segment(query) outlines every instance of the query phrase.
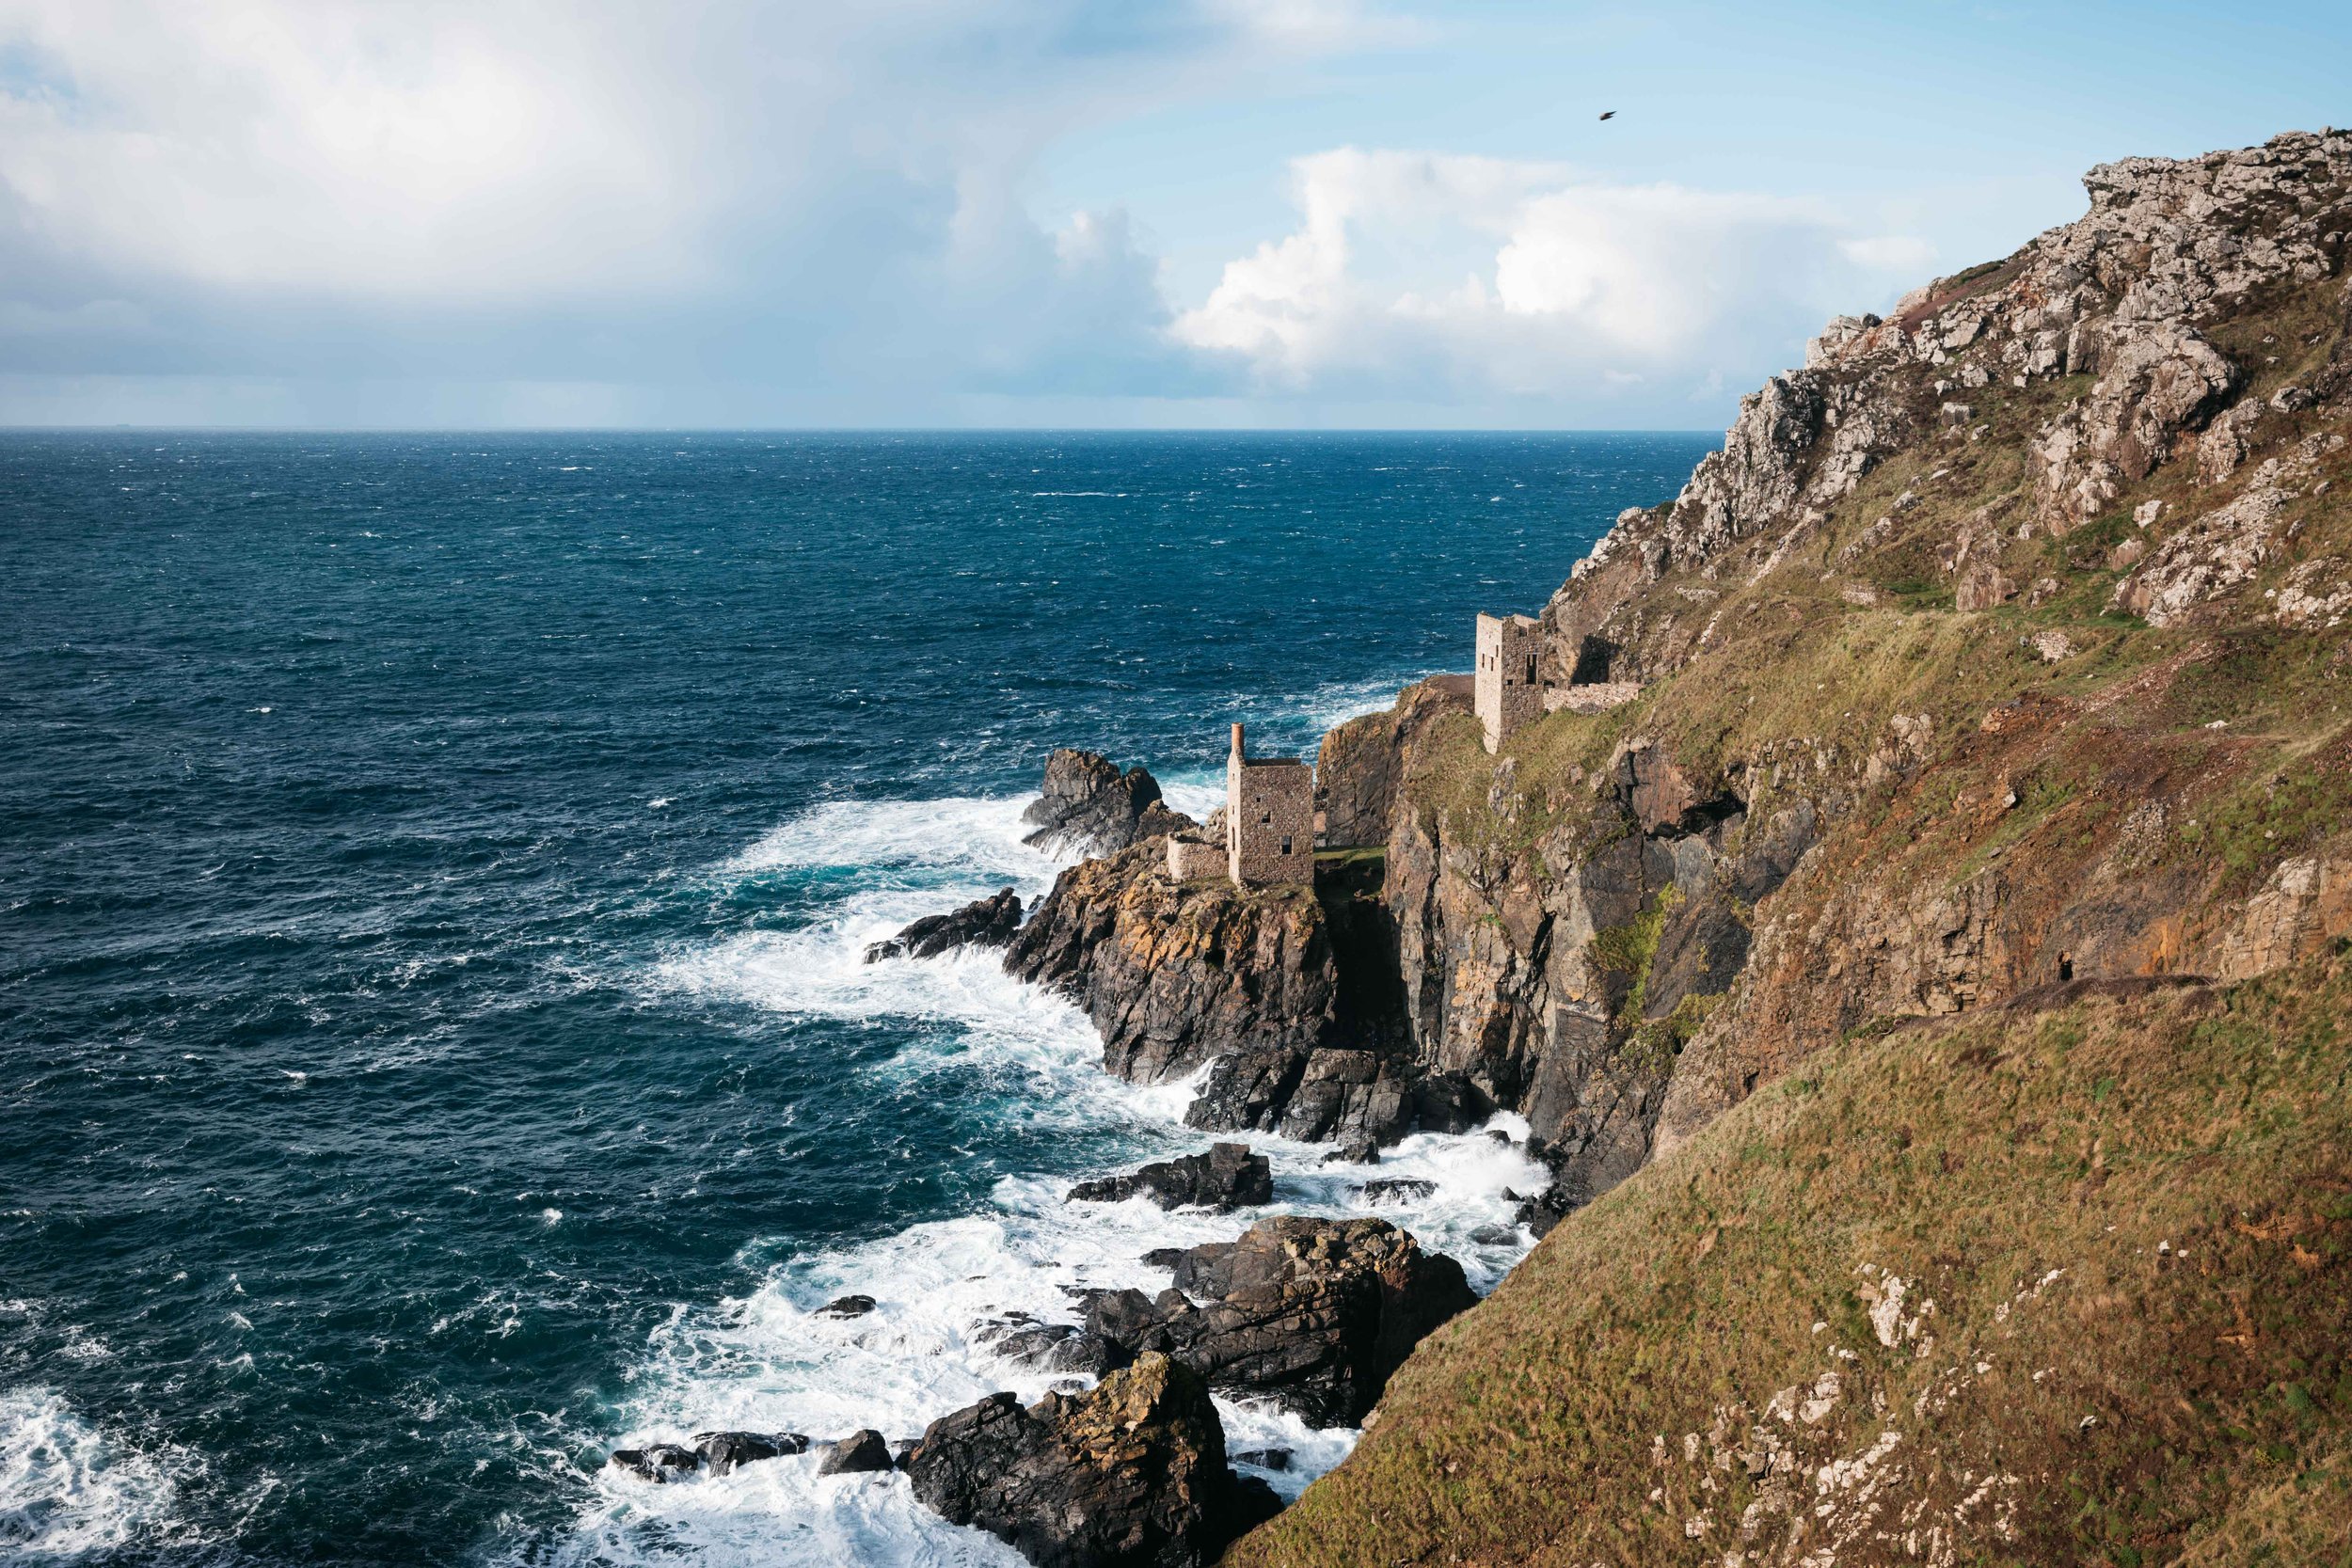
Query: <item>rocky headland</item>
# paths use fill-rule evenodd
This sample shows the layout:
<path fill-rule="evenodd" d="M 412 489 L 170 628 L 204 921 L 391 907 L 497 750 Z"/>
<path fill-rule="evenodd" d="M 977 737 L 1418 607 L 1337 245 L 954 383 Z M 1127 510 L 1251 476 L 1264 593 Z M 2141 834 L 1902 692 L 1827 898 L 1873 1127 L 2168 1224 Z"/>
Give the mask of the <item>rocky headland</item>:
<path fill-rule="evenodd" d="M 1544 711 L 1486 750 L 1465 676 L 1429 679 L 1324 737 L 1314 781 L 1327 840 L 1311 888 L 1171 879 L 1156 784 L 1089 753 L 1057 752 L 1034 819 L 1044 841 L 1081 852 L 1004 946 L 1007 971 L 1068 995 L 1096 1024 L 1107 1070 L 1143 1084 L 1203 1074 L 1191 1125 L 1333 1142 L 1359 1159 L 1418 1128 L 1456 1132 L 1512 1110 L 1551 1175 L 1520 1215 L 1545 1241 L 1488 1300 L 1474 1305 L 1459 1269 L 1378 1220 L 1275 1219 L 1175 1259 L 1171 1290 L 1099 1294 L 1035 1347 L 1063 1365 L 1152 1370 L 1149 1399 L 1108 1378 L 1091 1399 L 1184 1404 L 1198 1383 L 1369 1432 L 1350 1460 L 1230 1551 L 1235 1564 L 1584 1561 L 1735 1564 L 2336 1561 L 2352 1542 L 2352 1101 L 2342 1021 L 2352 906 L 2352 134 L 2328 132 L 2189 160 L 2131 159 L 2091 171 L 2086 216 L 1908 295 L 1886 315 L 1839 318 L 1757 393 L 1674 499 L 1627 511 L 1542 609 L 1536 634 Z M 1051 1562 L 1207 1561 L 1241 1516 L 1196 1410 L 1161 1501 L 1092 1446 L 1085 1400 L 1022 1409 L 1004 1396 L 936 1425 L 914 1461 L 925 1498 Z M 1101 1189 L 1220 1204 L 1232 1181 L 1204 1166 Z"/>

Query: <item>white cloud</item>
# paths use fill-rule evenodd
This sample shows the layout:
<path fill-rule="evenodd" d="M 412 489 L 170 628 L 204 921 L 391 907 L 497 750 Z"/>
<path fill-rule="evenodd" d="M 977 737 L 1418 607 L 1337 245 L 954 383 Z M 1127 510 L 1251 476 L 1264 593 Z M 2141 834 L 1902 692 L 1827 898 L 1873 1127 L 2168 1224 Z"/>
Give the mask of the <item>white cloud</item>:
<path fill-rule="evenodd" d="M 1654 388 L 1679 400 L 1693 389 L 1753 381 L 1833 309 L 1884 292 L 1887 273 L 1916 273 L 1923 246 L 1907 239 L 1857 239 L 1820 205 L 1783 198 L 1595 182 L 1559 165 L 1347 149 L 1296 160 L 1293 166 L 1297 230 L 1229 263 L 1209 296 L 1172 325 L 1181 341 L 1240 357 L 1265 387 L 1297 392 L 1393 395 L 1404 389 L 1556 399 L 1596 409 L 1631 388 Z"/>

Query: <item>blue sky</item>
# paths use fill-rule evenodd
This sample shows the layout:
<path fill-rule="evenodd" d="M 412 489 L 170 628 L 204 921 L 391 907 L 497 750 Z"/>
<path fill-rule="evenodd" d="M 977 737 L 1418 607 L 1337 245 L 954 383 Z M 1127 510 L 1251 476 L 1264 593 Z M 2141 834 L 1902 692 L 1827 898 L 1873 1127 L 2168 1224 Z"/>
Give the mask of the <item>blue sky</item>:
<path fill-rule="evenodd" d="M 2340 5 L 1534 5 L 1356 0 L 867 0 L 849 6 L 315 0 L 0 0 L 0 423 L 356 426 L 1140 426 L 1714 428 L 1833 311 L 1868 309 L 2080 214 L 2085 168 L 2125 154 L 2184 155 L 2352 119 L 2352 8 Z"/>

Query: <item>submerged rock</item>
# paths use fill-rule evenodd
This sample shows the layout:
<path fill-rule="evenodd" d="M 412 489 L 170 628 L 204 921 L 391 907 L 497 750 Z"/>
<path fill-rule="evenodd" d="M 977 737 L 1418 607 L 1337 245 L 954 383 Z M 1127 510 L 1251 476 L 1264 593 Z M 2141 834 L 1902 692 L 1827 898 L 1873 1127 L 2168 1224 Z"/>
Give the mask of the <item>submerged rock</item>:
<path fill-rule="evenodd" d="M 872 1311 L 876 1306 L 875 1298 L 867 1295 L 852 1293 L 837 1297 L 818 1310 L 820 1315 L 843 1318 L 862 1316 Z"/>
<path fill-rule="evenodd" d="M 694 1449 L 673 1444 L 651 1444 L 643 1449 L 615 1449 L 609 1457 L 609 1464 L 653 1482 L 661 1483 L 696 1470 L 702 1463 L 702 1457 Z"/>
<path fill-rule="evenodd" d="M 1173 1355 L 1222 1389 L 1274 1401 L 1317 1426 L 1357 1424 L 1377 1401 L 1390 1376 L 1422 1337 L 1475 1302 L 1460 1265 L 1445 1255 L 1423 1253 L 1412 1236 L 1379 1219 L 1362 1218 L 1343 1222 L 1297 1216 L 1263 1220 L 1237 1241 L 1189 1248 L 1175 1268 L 1175 1287 L 1152 1299 L 1134 1290 L 1099 1293 L 1087 1303 L 1088 1329 L 1139 1354 L 1158 1352 Z"/>
<path fill-rule="evenodd" d="M 1003 946 L 1009 942 L 1021 927 L 1023 902 L 1010 886 L 949 913 L 922 917 L 906 926 L 895 937 L 866 946 L 864 961 L 872 963 L 894 958 L 926 958 L 964 945 Z"/>
<path fill-rule="evenodd" d="M 691 1442 L 704 1468 L 714 1476 L 723 1476 L 747 1464 L 803 1453 L 810 1448 L 810 1438 L 798 1433 L 761 1433 L 739 1432 L 712 1432 L 696 1433 Z"/>
<path fill-rule="evenodd" d="M 1133 1173 L 1075 1184 L 1069 1195 L 1071 1201 L 1116 1202 L 1142 1195 L 1165 1210 L 1193 1205 L 1227 1211 L 1239 1207 L 1265 1205 L 1274 1199 L 1270 1164 L 1265 1156 L 1254 1154 L 1242 1143 L 1217 1143 L 1207 1151 L 1144 1165 Z"/>
<path fill-rule="evenodd" d="M 1438 1185 L 1430 1180 L 1407 1178 L 1394 1178 L 1368 1181 L 1361 1190 L 1367 1203 L 1411 1202 L 1434 1195 Z"/>
<path fill-rule="evenodd" d="M 1200 1377 L 1164 1355 L 1152 1354 L 1107 1377 L 1091 1392 L 1074 1396 L 1053 1394 L 1025 1409 L 1010 1393 L 1000 1393 L 932 1422 L 906 1465 L 917 1498 L 953 1523 L 979 1528 L 1012 1545 L 1039 1568 L 1209 1568 L 1235 1536 L 1276 1513 L 1280 1503 L 1264 1481 L 1236 1477 L 1228 1463 L 1220 1421 Z"/>
<path fill-rule="evenodd" d="M 1141 840 L 1197 827 L 1191 818 L 1167 809 L 1157 782 L 1140 766 L 1124 770 L 1097 752 L 1059 748 L 1048 757 L 1041 798 L 1025 810 L 1022 820 L 1034 826 L 1024 842 L 1051 853 L 1073 853 L 1089 857 L 1114 853 Z"/>

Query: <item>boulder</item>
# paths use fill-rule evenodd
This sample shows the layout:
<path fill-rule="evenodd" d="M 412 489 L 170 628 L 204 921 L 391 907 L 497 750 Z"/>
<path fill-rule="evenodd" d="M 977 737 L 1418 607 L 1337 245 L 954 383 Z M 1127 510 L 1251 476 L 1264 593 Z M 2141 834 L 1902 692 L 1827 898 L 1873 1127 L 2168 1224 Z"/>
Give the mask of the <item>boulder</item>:
<path fill-rule="evenodd" d="M 886 1472 L 894 1468 L 892 1452 L 886 1441 L 874 1429 L 862 1429 L 834 1445 L 819 1465 L 819 1476 Z"/>
<path fill-rule="evenodd" d="M 1366 1202 L 1375 1204 L 1391 1202 L 1402 1203 L 1415 1201 L 1432 1195 L 1438 1190 L 1435 1182 L 1424 1179 L 1393 1178 L 1372 1180 L 1364 1185 L 1361 1193 Z"/>
<path fill-rule="evenodd" d="M 657 1483 L 664 1482 L 698 1469 L 703 1458 L 694 1449 L 673 1444 L 653 1444 L 642 1449 L 616 1449 L 609 1457 L 608 1464 Z"/>
<path fill-rule="evenodd" d="M 998 1320 L 979 1325 L 973 1334 L 976 1340 L 1011 1360 L 1049 1371 L 1102 1374 L 1125 1364 L 1132 1358 L 1129 1352 L 1074 1324 L 1039 1323 L 1015 1314 L 1021 1321 Z"/>
<path fill-rule="evenodd" d="M 1227 1460 L 1221 1425 L 1201 1378 L 1166 1356 L 1152 1354 L 1078 1396 L 1052 1394 L 1026 1409 L 1006 1392 L 933 1421 L 906 1465 L 918 1500 L 954 1523 L 985 1529 L 1042 1568 L 1209 1568 L 1235 1536 L 1277 1513 L 1279 1503 L 1266 1483 L 1235 1476 Z"/>
<path fill-rule="evenodd" d="M 1175 1288 L 1148 1299 L 1134 1290 L 1095 1294 L 1086 1306 L 1089 1329 L 1140 1354 L 1157 1352 L 1173 1355 L 1221 1389 L 1274 1401 L 1317 1426 L 1356 1425 L 1376 1402 L 1391 1374 L 1423 1336 L 1476 1301 L 1458 1263 L 1444 1255 L 1423 1253 L 1410 1235 L 1379 1219 L 1329 1220 L 1287 1215 L 1260 1222 L 1237 1241 L 1189 1248 L 1175 1269 Z"/>
<path fill-rule="evenodd" d="M 1068 1196 L 1072 1201 L 1114 1202 L 1143 1195 L 1164 1210 L 1194 1205 L 1227 1212 L 1238 1207 L 1265 1205 L 1274 1199 L 1270 1165 L 1265 1156 L 1253 1154 L 1245 1144 L 1217 1143 L 1205 1152 L 1144 1165 L 1131 1174 L 1077 1183 Z"/>
<path fill-rule="evenodd" d="M 1025 810 L 1022 819 L 1034 827 L 1024 841 L 1049 853 L 1073 853 L 1085 857 L 1112 854 L 1143 839 L 1196 828 L 1193 820 L 1166 807 L 1159 785 L 1147 769 L 1136 766 L 1123 771 L 1097 752 L 1060 748 L 1048 756 L 1041 797 Z"/>
<path fill-rule="evenodd" d="M 1184 1249 L 1177 1247 L 1153 1248 L 1141 1256 L 1139 1260 L 1150 1267 L 1172 1269 L 1183 1257 Z"/>
<path fill-rule="evenodd" d="M 1011 886 L 949 913 L 922 917 L 903 927 L 895 937 L 866 946 L 864 961 L 871 963 L 893 958 L 927 958 L 964 945 L 1002 947 L 1011 942 L 1021 927 L 1023 903 Z"/>
<path fill-rule="evenodd" d="M 761 1433 L 741 1432 L 711 1432 L 696 1433 L 691 1442 L 704 1468 L 714 1476 L 724 1476 L 742 1465 L 807 1452 L 811 1439 L 798 1433 Z"/>
<path fill-rule="evenodd" d="M 862 1316 L 872 1311 L 877 1304 L 874 1298 L 868 1295 L 852 1293 L 837 1297 L 818 1310 L 819 1314 L 839 1318 L 849 1318 Z"/>

